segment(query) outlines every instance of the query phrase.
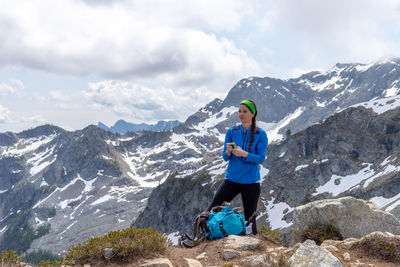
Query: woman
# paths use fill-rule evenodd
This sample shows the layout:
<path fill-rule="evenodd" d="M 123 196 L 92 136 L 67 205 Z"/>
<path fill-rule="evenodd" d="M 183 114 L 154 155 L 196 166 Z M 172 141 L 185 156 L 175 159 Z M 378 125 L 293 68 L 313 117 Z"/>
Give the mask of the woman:
<path fill-rule="evenodd" d="M 212 207 L 221 205 L 224 202 L 231 202 L 234 197 L 240 193 L 242 198 L 245 218 L 247 227 L 246 234 L 252 233 L 257 234 L 257 228 L 255 222 L 255 213 L 257 209 L 257 205 L 260 194 L 260 169 L 259 164 L 262 164 L 265 158 L 268 144 L 268 139 L 265 131 L 256 126 L 257 106 L 252 100 L 244 100 L 240 103 L 238 114 L 241 124 L 228 129 L 225 138 L 225 143 L 223 153 L 223 159 L 229 162 L 225 176 L 226 178 L 219 187 L 208 210 L 212 210 Z"/>

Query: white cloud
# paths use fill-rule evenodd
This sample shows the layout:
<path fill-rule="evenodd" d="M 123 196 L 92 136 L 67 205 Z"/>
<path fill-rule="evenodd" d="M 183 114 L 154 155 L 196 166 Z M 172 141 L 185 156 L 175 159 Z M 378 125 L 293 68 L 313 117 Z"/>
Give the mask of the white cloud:
<path fill-rule="evenodd" d="M 0 96 L 8 94 L 13 93 L 19 90 L 24 89 L 24 85 L 20 80 L 14 79 L 10 79 L 10 82 L 6 83 L 4 82 L 0 83 Z"/>
<path fill-rule="evenodd" d="M 260 25 L 268 25 L 264 27 L 260 26 L 262 36 L 269 36 L 273 42 L 278 39 L 271 49 L 277 53 L 270 55 L 275 60 L 282 60 L 282 55 L 289 55 L 290 59 L 283 63 L 279 62 L 281 66 L 285 63 L 286 69 L 301 68 L 306 69 L 327 68 L 331 67 L 336 63 L 349 63 L 353 62 L 368 63 L 376 61 L 383 57 L 400 54 L 399 40 L 400 20 L 400 3 L 395 0 L 380 1 L 370 0 L 353 0 L 323 1 L 315 0 L 297 1 L 283 0 L 281 1 L 267 1 L 267 7 Z"/>
<path fill-rule="evenodd" d="M 199 87 L 188 91 L 183 89 L 177 90 L 163 87 L 151 88 L 141 85 L 128 82 L 108 80 L 89 84 L 89 88 L 81 93 L 92 104 L 91 107 L 96 108 L 103 111 L 112 112 L 120 116 L 133 118 L 131 120 L 150 121 L 166 119 L 176 119 L 185 120 L 189 114 L 200 108 L 206 103 L 214 99 L 217 95 L 209 91 L 203 87 Z"/>
<path fill-rule="evenodd" d="M 2 3 L 0 14 L 0 38 L 3 42 L 0 46 L 0 64 L 10 66 L 19 66 L 66 74 L 75 74 L 79 75 L 98 74 L 108 77 L 126 78 L 155 77 L 162 75 L 173 77 L 177 76 L 177 82 L 188 83 L 203 82 L 211 73 L 215 76 L 248 75 L 257 68 L 257 63 L 242 50 L 236 48 L 234 44 L 222 38 L 216 38 L 214 34 L 204 32 L 208 30 L 231 30 L 237 28 L 244 14 L 248 13 L 246 6 L 239 1 L 202 1 L 189 3 L 185 1 L 119 1 L 109 5 L 89 5 L 79 1 L 53 1 L 46 0 L 38 2 L 24 1 Z"/>
<path fill-rule="evenodd" d="M 0 106 L 0 123 L 8 123 L 10 119 L 9 120 L 9 116 L 10 112 L 8 108 L 1 105 Z"/>
<path fill-rule="evenodd" d="M 17 123 L 29 123 L 38 124 L 42 124 L 46 122 L 46 120 L 43 116 L 39 115 L 35 115 L 33 116 L 25 117 L 21 117 L 18 121 Z"/>

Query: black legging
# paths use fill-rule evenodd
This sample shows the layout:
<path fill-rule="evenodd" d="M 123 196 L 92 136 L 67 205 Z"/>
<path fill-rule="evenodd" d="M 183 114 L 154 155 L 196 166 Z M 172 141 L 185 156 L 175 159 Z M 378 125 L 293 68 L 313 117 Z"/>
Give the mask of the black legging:
<path fill-rule="evenodd" d="M 212 202 L 208 208 L 209 212 L 214 206 L 220 206 L 224 202 L 231 202 L 234 197 L 240 193 L 242 198 L 245 220 L 248 221 L 249 219 L 257 209 L 257 205 L 260 194 L 260 183 L 244 184 L 236 183 L 229 180 L 225 179 L 223 183 L 219 187 L 214 197 Z"/>

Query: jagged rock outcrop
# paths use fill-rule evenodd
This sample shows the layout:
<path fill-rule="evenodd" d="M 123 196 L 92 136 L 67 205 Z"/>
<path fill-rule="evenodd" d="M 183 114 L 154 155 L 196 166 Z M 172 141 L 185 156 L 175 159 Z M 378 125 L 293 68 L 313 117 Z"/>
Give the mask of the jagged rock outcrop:
<path fill-rule="evenodd" d="M 329 224 L 339 231 L 340 235 L 345 239 L 350 238 L 359 238 L 376 231 L 389 232 L 396 234 L 400 234 L 400 221 L 393 215 L 378 208 L 373 203 L 351 197 L 344 197 L 337 199 L 329 199 L 312 202 L 302 206 L 297 207 L 294 211 L 293 216 L 293 223 L 292 228 L 293 234 L 291 243 L 294 244 L 302 240 L 302 235 L 311 227 L 322 227 Z"/>

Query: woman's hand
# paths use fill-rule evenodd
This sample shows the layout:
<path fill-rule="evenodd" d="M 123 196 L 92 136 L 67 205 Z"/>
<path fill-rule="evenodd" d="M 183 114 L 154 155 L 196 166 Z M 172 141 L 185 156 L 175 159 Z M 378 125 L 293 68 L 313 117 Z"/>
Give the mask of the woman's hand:
<path fill-rule="evenodd" d="M 230 156 L 233 149 L 232 144 L 231 143 L 227 143 L 226 148 L 226 153 L 229 157 Z"/>
<path fill-rule="evenodd" d="M 233 154 L 238 157 L 244 157 L 246 158 L 248 154 L 249 153 L 241 148 L 242 147 L 237 146 L 237 148 L 232 150 Z"/>

